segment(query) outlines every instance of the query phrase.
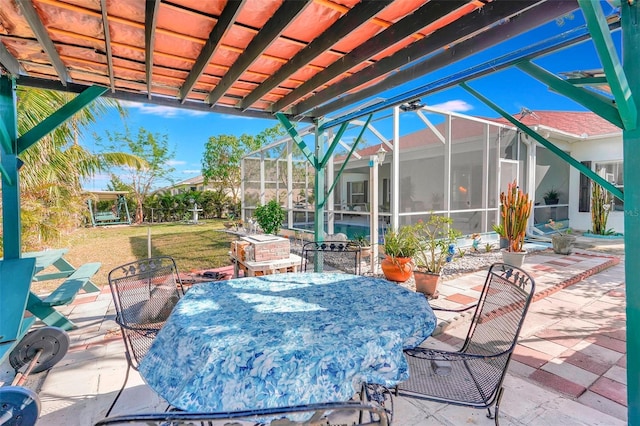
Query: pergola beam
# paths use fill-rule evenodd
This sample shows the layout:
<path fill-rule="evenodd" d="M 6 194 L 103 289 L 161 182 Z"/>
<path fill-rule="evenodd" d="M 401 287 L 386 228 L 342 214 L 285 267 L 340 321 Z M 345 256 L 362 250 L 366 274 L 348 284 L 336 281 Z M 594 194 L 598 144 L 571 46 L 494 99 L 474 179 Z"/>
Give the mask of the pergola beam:
<path fill-rule="evenodd" d="M 180 90 L 179 96 L 181 103 L 185 102 L 188 95 L 195 85 L 209 63 L 212 57 L 221 44 L 223 38 L 235 22 L 240 11 L 246 0 L 230 0 L 226 5 L 216 23 L 212 29 L 206 42 L 183 84 Z"/>
<path fill-rule="evenodd" d="M 2 43 L 0 43 L 0 63 L 11 75 L 18 76 L 20 73 L 20 65 L 16 58 L 10 53 Z"/>
<path fill-rule="evenodd" d="M 467 1 L 451 0 L 444 2 L 428 2 L 413 13 L 400 20 L 352 50 L 340 60 L 335 62 L 322 71 L 311 78 L 278 101 L 273 106 L 273 111 L 281 111 L 307 94 L 378 53 L 414 34 L 431 22 L 434 17 L 442 17 L 465 5 Z"/>
<path fill-rule="evenodd" d="M 17 154 L 20 154 L 66 121 L 74 114 L 79 111 L 95 99 L 109 90 L 107 88 L 98 86 L 91 86 L 59 109 L 51 115 L 18 138 L 17 143 Z"/>
<path fill-rule="evenodd" d="M 475 97 L 500 114 L 504 118 L 526 134 L 534 139 L 553 153 L 604 188 L 622 201 L 624 201 L 624 196 L 622 192 L 612 184 L 559 148 L 538 133 L 509 114 L 487 98 L 469 86 L 465 83 L 461 83 L 460 86 Z"/>
<path fill-rule="evenodd" d="M 326 152 L 324 154 L 323 158 L 319 161 L 318 166 L 320 168 L 324 168 L 328 162 L 332 155 L 334 151 L 348 127 L 350 123 L 343 123 L 338 130 L 338 131 L 334 136 L 333 140 Z"/>
<path fill-rule="evenodd" d="M 240 108 L 244 111 L 277 86 L 293 74 L 309 63 L 321 53 L 329 49 L 344 37 L 365 23 L 392 2 L 392 0 L 364 0 L 356 5 L 340 18 L 319 37 L 315 39 L 299 52 L 290 60 L 284 64 L 271 76 L 261 84 L 242 100 Z"/>
<path fill-rule="evenodd" d="M 153 61 L 155 41 L 155 36 L 157 17 L 160 4 L 160 0 L 147 0 L 145 3 L 145 67 L 148 98 L 150 100 L 152 95 L 153 65 Z"/>
<path fill-rule="evenodd" d="M 524 4 L 528 3 L 534 5 L 541 0 L 528 0 L 524 2 L 492 2 L 473 12 L 460 18 L 456 22 L 441 28 L 391 55 L 340 81 L 314 94 L 314 96 L 295 105 L 294 114 L 302 114 L 326 102 L 336 98 L 354 89 L 394 70 L 399 69 L 439 50 L 457 41 L 466 34 L 475 32 L 504 19 L 511 18 L 515 14 L 521 11 Z M 503 31 L 503 40 L 505 35 L 510 33 Z M 460 28 L 466 29 L 462 32 Z"/>
<path fill-rule="evenodd" d="M 65 86 L 71 80 L 67 72 L 66 67 L 62 61 L 46 29 L 42 23 L 33 5 L 31 0 L 21 0 L 16 2 L 20 8 L 32 31 L 33 31 L 46 54 L 50 59 L 53 66 L 57 73 L 61 83 Z"/>
<path fill-rule="evenodd" d="M 614 125 L 620 128 L 624 127 L 618 108 L 609 100 L 581 87 L 577 87 L 560 78 L 529 61 L 523 61 L 516 65 L 519 69 L 545 84 L 555 91 L 571 99 L 589 109 Z"/>
<path fill-rule="evenodd" d="M 106 52 L 108 71 L 111 93 L 115 92 L 115 85 L 114 72 L 112 51 L 107 9 L 107 0 L 100 0 L 102 13 L 102 20 Z"/>
<path fill-rule="evenodd" d="M 388 76 L 381 82 L 370 87 L 365 88 L 355 93 L 345 95 L 314 109 L 307 114 L 316 117 L 322 116 L 354 104 L 382 92 L 404 84 L 409 79 L 413 79 L 423 76 L 440 68 L 463 59 L 503 41 L 509 37 L 514 37 L 546 22 L 554 16 L 569 12 L 577 7 L 575 1 L 555 1 L 546 3 L 537 7 L 533 7 L 505 22 L 495 26 L 480 34 L 452 46 L 418 63 L 399 70 Z M 583 37 L 588 37 L 588 32 L 582 31 L 587 34 Z"/>
<path fill-rule="evenodd" d="M 289 135 L 291 137 L 303 154 L 314 168 L 317 170 L 317 159 L 315 155 L 300 136 L 297 131 L 293 125 L 285 115 L 281 113 L 276 113 L 275 115 Z"/>
<path fill-rule="evenodd" d="M 440 79 L 423 85 L 375 104 L 366 106 L 351 113 L 346 114 L 334 120 L 325 122 L 323 126 L 327 128 L 336 126 L 344 122 L 395 106 L 420 97 L 426 96 L 495 72 L 509 67 L 523 61 L 529 60 L 543 55 L 575 44 L 588 39 L 590 35 L 586 26 L 581 26 L 527 47 L 449 75 Z M 609 25 L 611 29 L 617 29 L 620 24 L 619 20 L 613 20 Z M 437 57 L 432 57 L 415 66 L 423 66 Z M 456 56 L 455 45 L 447 55 Z M 403 72 L 399 71 L 396 75 Z"/>
<path fill-rule="evenodd" d="M 369 115 L 364 125 L 362 125 L 361 129 L 357 137 L 350 148 L 349 152 L 346 157 L 342 164 L 341 168 L 335 176 L 334 180 L 331 186 L 327 192 L 327 196 L 331 195 L 341 176 L 343 172 L 351 158 L 354 154 L 356 149 L 360 142 L 369 124 L 373 117 L 373 115 Z"/>
<path fill-rule="evenodd" d="M 209 93 L 208 101 L 213 107 L 217 102 L 268 47 L 275 41 L 297 16 L 301 13 L 313 2 L 310 0 L 286 0 L 280 7 L 248 45 L 240 56 L 233 64 L 213 90 Z"/>
<path fill-rule="evenodd" d="M 607 78 L 612 93 L 615 99 L 619 114 L 624 124 L 622 128 L 630 130 L 635 129 L 638 123 L 638 110 L 630 89 L 626 75 L 618 57 L 601 5 L 598 1 L 588 0 L 578 0 L 586 20 L 586 22 Z"/>
<path fill-rule="evenodd" d="M 608 84 L 606 77 L 582 77 L 578 78 L 567 78 L 565 81 L 575 86 L 593 86 L 604 85 Z"/>
<path fill-rule="evenodd" d="M 102 96 L 118 100 L 142 103 L 151 103 L 155 105 L 186 109 L 196 111 L 217 113 L 236 116 L 258 118 L 272 120 L 274 119 L 274 114 L 265 111 L 255 110 L 250 110 L 243 112 L 236 108 L 216 105 L 212 109 L 209 104 L 196 101 L 186 101 L 182 105 L 178 99 L 162 96 L 153 96 L 149 100 L 147 94 L 122 91 L 116 91 L 115 93 L 107 92 Z M 61 85 L 59 81 L 55 80 L 47 80 L 35 78 L 27 76 L 20 76 L 20 82 L 25 86 L 52 90 L 65 91 L 71 93 L 82 93 L 87 87 L 80 84 L 68 83 L 66 88 Z M 311 123 L 312 119 L 308 117 L 304 117 L 295 121 L 302 122 Z"/>

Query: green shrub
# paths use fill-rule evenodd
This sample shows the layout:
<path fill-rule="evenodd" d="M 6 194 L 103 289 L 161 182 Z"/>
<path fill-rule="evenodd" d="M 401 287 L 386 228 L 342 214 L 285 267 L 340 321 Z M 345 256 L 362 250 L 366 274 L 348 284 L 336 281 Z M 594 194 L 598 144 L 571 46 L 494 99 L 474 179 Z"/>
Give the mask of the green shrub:
<path fill-rule="evenodd" d="M 266 234 L 271 234 L 276 235 L 279 231 L 285 218 L 285 211 L 276 200 L 271 200 L 265 205 L 258 205 L 254 211 L 254 215 L 259 225 Z"/>

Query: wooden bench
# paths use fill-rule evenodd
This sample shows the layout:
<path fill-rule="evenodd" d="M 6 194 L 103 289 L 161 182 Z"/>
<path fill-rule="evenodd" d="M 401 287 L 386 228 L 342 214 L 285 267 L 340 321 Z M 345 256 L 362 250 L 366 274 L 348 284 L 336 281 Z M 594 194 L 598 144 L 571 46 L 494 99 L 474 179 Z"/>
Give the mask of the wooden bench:
<path fill-rule="evenodd" d="M 66 279 L 61 285 L 42 301 L 43 304 L 49 306 L 55 306 L 66 305 L 72 302 L 75 298 L 77 294 L 83 287 L 89 283 L 92 277 L 101 267 L 101 263 L 97 262 L 83 264 Z"/>
<path fill-rule="evenodd" d="M 37 318 L 33 317 L 24 318 L 30 286 L 35 269 L 35 259 L 31 258 L 24 259 L 14 259 L 0 260 L 0 364 L 26 333 Z"/>

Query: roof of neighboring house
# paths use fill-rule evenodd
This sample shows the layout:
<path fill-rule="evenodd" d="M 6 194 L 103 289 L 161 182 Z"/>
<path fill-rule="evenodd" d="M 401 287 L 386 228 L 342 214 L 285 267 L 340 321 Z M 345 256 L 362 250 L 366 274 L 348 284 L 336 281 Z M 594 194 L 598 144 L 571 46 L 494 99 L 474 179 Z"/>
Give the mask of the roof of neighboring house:
<path fill-rule="evenodd" d="M 601 136 L 623 132 L 622 130 L 596 114 L 592 112 L 560 111 L 536 111 L 526 114 L 521 120 L 516 113 L 514 116 L 520 121 L 531 127 L 536 125 L 558 130 L 562 132 L 571 134 L 577 137 L 588 137 Z M 503 118 L 489 120 L 505 124 L 509 124 L 507 120 Z"/>
<path fill-rule="evenodd" d="M 200 184 L 204 182 L 204 178 L 202 174 L 197 176 L 193 177 L 174 184 L 169 187 L 171 187 L 186 186 L 184 185 Z"/>

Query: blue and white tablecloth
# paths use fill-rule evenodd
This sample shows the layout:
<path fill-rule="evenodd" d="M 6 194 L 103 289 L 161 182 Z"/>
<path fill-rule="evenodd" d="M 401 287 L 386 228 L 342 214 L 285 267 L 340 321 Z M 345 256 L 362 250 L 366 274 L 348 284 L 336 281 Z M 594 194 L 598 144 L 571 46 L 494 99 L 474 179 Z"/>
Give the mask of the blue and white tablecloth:
<path fill-rule="evenodd" d="M 141 363 L 140 372 L 147 383 L 172 405 L 186 411 L 227 411 L 348 400 L 359 390 L 362 382 L 376 383 L 391 386 L 408 379 L 408 366 L 402 350 L 416 346 L 431 334 L 435 327 L 436 319 L 424 296 L 382 279 L 344 274 L 314 273 L 292 273 L 199 284 L 190 289 L 178 304 Z"/>

